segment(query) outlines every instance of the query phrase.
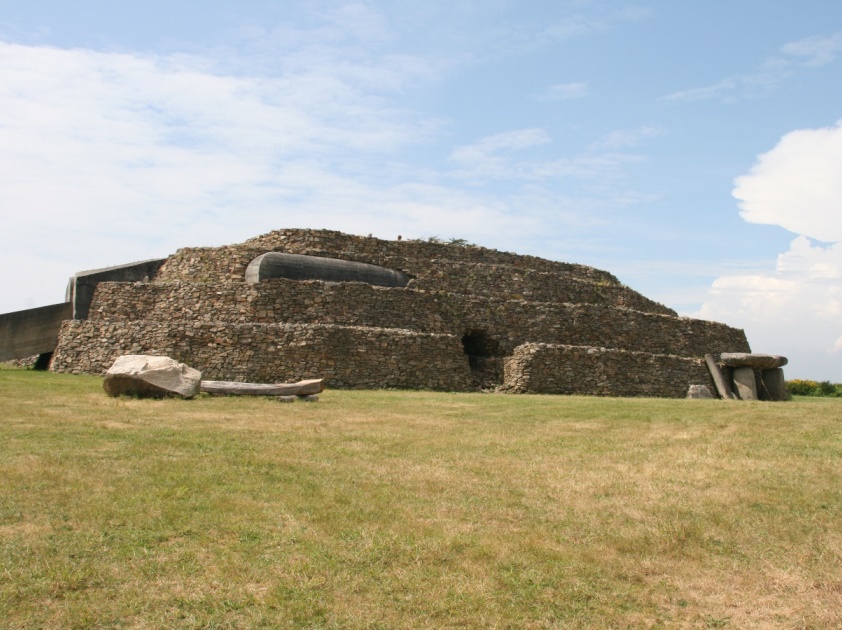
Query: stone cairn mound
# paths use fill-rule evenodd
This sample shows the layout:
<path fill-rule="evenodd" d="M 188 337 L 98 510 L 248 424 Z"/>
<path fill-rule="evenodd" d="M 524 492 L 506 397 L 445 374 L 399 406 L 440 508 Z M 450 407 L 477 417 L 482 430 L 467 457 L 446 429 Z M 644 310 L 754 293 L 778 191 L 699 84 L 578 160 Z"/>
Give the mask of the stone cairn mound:
<path fill-rule="evenodd" d="M 165 355 L 198 368 L 208 380 L 279 384 L 323 377 L 330 388 L 382 388 L 633 396 L 685 397 L 691 384 L 717 391 L 704 356 L 752 352 L 743 331 L 720 323 L 686 318 L 621 284 L 611 273 L 589 267 L 471 246 L 353 236 L 328 230 L 278 230 L 236 245 L 212 248 L 184 248 L 171 255 L 150 278 L 141 282 L 99 282 L 86 319 L 63 322 L 51 369 L 66 372 L 102 373 L 122 354 Z"/>

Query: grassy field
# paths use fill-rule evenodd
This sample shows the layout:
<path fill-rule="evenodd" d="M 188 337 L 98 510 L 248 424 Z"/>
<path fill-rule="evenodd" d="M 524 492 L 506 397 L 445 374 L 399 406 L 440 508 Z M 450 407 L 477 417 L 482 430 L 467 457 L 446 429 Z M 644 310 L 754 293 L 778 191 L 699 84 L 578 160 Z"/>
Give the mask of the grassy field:
<path fill-rule="evenodd" d="M 266 399 L 209 398 L 154 401 L 106 398 L 99 378 L 0 368 L 0 628 L 842 628 L 842 399 L 807 399 L 778 403 L 387 392 L 326 391 L 317 404 L 282 404 Z"/>

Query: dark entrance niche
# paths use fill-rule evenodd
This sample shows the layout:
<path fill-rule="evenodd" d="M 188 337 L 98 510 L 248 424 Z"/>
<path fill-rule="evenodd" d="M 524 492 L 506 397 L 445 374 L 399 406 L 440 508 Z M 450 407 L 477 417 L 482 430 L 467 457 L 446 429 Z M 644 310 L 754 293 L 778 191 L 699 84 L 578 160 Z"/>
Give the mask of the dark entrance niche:
<path fill-rule="evenodd" d="M 462 342 L 464 353 L 470 357 L 484 357 L 499 356 L 499 345 L 497 341 L 489 337 L 485 331 L 479 330 L 469 330 L 462 336 Z"/>
<path fill-rule="evenodd" d="M 38 357 L 33 366 L 34 370 L 44 371 L 49 369 L 50 360 L 52 359 L 52 352 L 38 354 Z"/>
<path fill-rule="evenodd" d="M 499 343 L 482 330 L 470 329 L 462 337 L 463 352 L 467 356 L 475 385 L 481 388 L 489 388 L 502 383 L 502 352 L 499 347 Z"/>

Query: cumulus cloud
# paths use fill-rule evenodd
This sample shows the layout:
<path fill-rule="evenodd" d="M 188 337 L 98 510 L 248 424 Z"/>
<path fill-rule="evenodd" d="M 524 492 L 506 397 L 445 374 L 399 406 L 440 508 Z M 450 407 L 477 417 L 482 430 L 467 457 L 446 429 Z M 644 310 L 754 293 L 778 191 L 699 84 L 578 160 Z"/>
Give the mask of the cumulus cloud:
<path fill-rule="evenodd" d="M 740 200 L 741 216 L 748 222 L 778 225 L 800 235 L 792 241 L 788 250 L 779 255 L 774 268 L 760 273 L 724 276 L 714 281 L 697 316 L 727 322 L 744 328 L 755 351 L 785 354 L 790 357 L 791 371 L 795 376 L 842 381 L 842 367 L 838 355 L 842 330 L 842 191 L 838 175 L 842 167 L 842 127 L 838 124 L 828 128 L 795 131 L 786 135 L 772 150 L 761 155 L 749 173 L 735 179 L 734 196 Z"/>
<path fill-rule="evenodd" d="M 842 333 L 842 244 L 819 246 L 801 235 L 792 242 L 789 250 L 779 255 L 775 268 L 759 274 L 723 276 L 714 281 L 701 308 L 694 316 L 724 322 L 744 329 L 755 352 L 783 354 L 789 358 L 788 376 L 842 382 L 842 365 L 839 360 L 839 340 Z"/>
<path fill-rule="evenodd" d="M 795 233 L 828 242 L 842 241 L 842 148 L 842 122 L 827 128 L 794 131 L 784 136 L 773 150 L 761 155 L 749 173 L 737 179 L 733 194 L 738 199 L 742 217 L 748 222 L 779 225 Z"/>

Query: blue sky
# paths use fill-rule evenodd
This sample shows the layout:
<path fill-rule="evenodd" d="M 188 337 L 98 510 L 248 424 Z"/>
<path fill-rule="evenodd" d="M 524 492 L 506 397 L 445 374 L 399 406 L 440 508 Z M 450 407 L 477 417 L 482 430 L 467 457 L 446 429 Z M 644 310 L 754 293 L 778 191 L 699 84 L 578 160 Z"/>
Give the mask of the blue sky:
<path fill-rule="evenodd" d="M 744 327 L 754 351 L 788 355 L 787 376 L 842 381 L 842 3 L 837 0 L 703 2 L 599 0 L 513 1 L 275 1 L 131 2 L 26 0 L 0 3 L 0 313 L 61 301 L 66 281 L 73 272 L 172 254 L 179 247 L 234 243 L 282 227 L 313 227 L 380 236 L 463 238 L 484 246 L 605 268 L 635 289 L 686 314 Z"/>

